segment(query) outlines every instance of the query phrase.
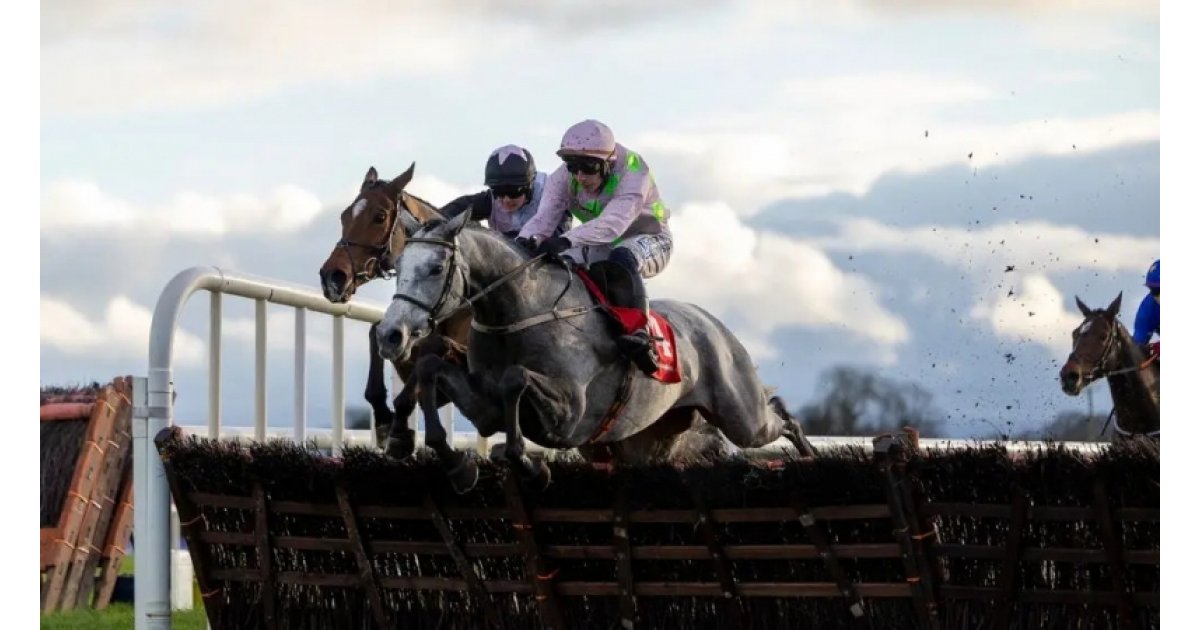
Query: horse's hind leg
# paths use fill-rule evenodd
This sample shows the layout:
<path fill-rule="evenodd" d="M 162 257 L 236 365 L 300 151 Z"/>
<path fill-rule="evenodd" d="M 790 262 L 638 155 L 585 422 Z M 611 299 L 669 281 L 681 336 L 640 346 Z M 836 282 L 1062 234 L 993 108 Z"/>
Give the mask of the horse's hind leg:
<path fill-rule="evenodd" d="M 578 416 L 569 394 L 550 379 L 517 364 L 507 368 L 502 376 L 500 386 L 503 403 L 506 436 L 505 455 L 529 484 L 537 489 L 544 489 L 550 483 L 550 471 L 544 460 L 539 459 L 536 463 L 527 456 L 520 426 L 520 411 L 522 399 L 530 395 L 529 406 L 537 408 L 543 425 L 563 426 Z"/>
<path fill-rule="evenodd" d="M 381 448 L 386 447 L 389 429 L 393 427 L 393 415 L 387 404 L 387 390 L 384 378 L 383 361 L 378 352 L 376 332 L 377 324 L 373 324 L 369 331 L 369 365 L 367 381 L 364 397 L 372 409 L 375 421 L 375 433 L 376 445 Z"/>
<path fill-rule="evenodd" d="M 768 401 L 763 390 L 754 391 L 752 384 L 747 384 L 747 389 L 712 393 L 707 408 L 701 408 L 701 412 L 708 421 L 719 428 L 726 437 L 739 448 L 757 448 L 772 443 L 780 437 L 786 437 L 803 457 L 815 456 L 815 450 L 804 435 L 800 425 L 788 413 L 781 399 L 773 397 Z"/>
<path fill-rule="evenodd" d="M 801 457 L 815 457 L 817 453 L 815 448 L 804 434 L 799 422 L 787 411 L 785 404 L 779 396 L 772 396 L 768 402 L 773 412 L 785 422 L 783 434 L 793 445 Z"/>

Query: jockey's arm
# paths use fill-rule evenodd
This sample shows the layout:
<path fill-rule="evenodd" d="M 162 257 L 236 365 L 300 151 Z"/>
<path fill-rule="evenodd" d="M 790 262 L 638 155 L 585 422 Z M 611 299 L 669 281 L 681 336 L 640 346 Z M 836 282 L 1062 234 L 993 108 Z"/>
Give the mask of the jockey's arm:
<path fill-rule="evenodd" d="M 1159 324 L 1156 311 L 1157 304 L 1153 302 L 1153 297 L 1148 294 L 1143 300 L 1139 307 L 1135 318 L 1134 329 L 1132 337 L 1134 342 L 1140 345 L 1146 345 L 1157 330 Z"/>
<path fill-rule="evenodd" d="M 540 202 L 537 211 L 521 229 L 519 236 L 523 238 L 532 238 L 537 241 L 542 241 L 555 233 L 555 228 L 570 218 L 567 209 L 569 201 L 569 191 L 568 174 L 565 167 L 561 167 L 547 178 Z"/>
<path fill-rule="evenodd" d="M 489 218 L 492 204 L 492 198 L 488 190 L 473 194 L 461 196 L 439 209 L 439 213 L 448 220 L 453 218 L 465 211 L 470 212 L 470 220 L 475 221 L 482 221 Z"/>

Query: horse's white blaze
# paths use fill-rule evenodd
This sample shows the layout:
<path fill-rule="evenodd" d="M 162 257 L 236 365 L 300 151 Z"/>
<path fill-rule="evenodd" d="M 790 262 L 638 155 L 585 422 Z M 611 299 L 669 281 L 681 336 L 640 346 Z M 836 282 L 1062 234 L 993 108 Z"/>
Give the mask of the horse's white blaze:
<path fill-rule="evenodd" d="M 352 207 L 352 217 L 357 217 L 366 207 L 367 203 L 367 199 L 358 199 Z"/>
<path fill-rule="evenodd" d="M 1088 332 L 1092 326 L 1094 322 L 1093 320 L 1089 320 L 1084 322 L 1080 328 L 1080 335 Z"/>

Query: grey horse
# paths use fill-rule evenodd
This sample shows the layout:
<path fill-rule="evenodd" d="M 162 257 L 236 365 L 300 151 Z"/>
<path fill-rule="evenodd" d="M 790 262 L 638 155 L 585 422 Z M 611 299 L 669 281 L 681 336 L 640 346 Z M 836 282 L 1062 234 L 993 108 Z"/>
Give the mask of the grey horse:
<path fill-rule="evenodd" d="M 698 306 L 673 300 L 653 300 L 651 306 L 668 320 L 675 331 L 680 382 L 668 385 L 640 374 L 622 358 L 607 327 L 609 323 L 573 270 L 553 262 L 531 258 L 526 252 L 496 232 L 467 225 L 467 215 L 423 225 L 402 212 L 403 227 L 411 235 L 395 262 L 397 292 L 377 330 L 380 355 L 387 360 L 402 360 L 438 323 L 464 308 L 474 307 L 467 368 L 432 356 L 420 359 L 415 369 L 419 403 L 427 419 L 427 444 L 437 452 L 456 490 L 464 492 L 475 484 L 479 473 L 472 458 L 453 449 L 436 418 L 436 393 L 445 392 L 484 437 L 505 431 L 504 455 L 531 485 L 545 487 L 550 473 L 543 460 L 533 461 L 526 455 L 523 438 L 548 448 L 581 448 L 626 440 L 643 432 L 653 433 L 656 422 L 686 422 L 695 411 L 739 448 L 759 447 L 786 436 L 804 457 L 816 453 L 778 397 L 769 398 L 746 349 L 722 323 Z"/>

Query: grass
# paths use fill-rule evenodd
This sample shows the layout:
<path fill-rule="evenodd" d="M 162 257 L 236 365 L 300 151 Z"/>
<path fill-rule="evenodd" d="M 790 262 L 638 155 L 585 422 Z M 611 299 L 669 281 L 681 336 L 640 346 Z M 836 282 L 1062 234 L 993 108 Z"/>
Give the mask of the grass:
<path fill-rule="evenodd" d="M 133 627 L 134 611 L 132 603 L 115 603 L 102 611 L 87 609 L 53 613 L 40 616 L 40 627 L 44 630 L 127 630 Z M 188 611 L 177 611 L 172 614 L 172 627 L 179 630 L 206 630 L 206 617 L 202 607 Z"/>
<path fill-rule="evenodd" d="M 40 615 L 40 627 L 44 630 L 103 630 L 112 629 L 127 630 L 133 627 L 134 611 L 133 604 L 128 602 L 118 602 L 112 604 L 104 610 L 83 609 Z M 207 626 L 205 613 L 200 604 L 199 592 L 194 583 L 193 601 L 197 607 L 189 611 L 175 611 L 172 615 L 172 627 L 179 630 L 205 630 Z M 134 571 L 134 555 L 128 555 L 122 558 L 119 575 L 132 575 Z"/>

